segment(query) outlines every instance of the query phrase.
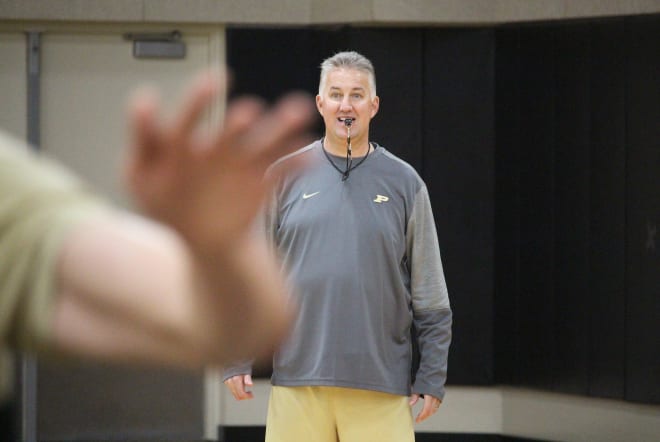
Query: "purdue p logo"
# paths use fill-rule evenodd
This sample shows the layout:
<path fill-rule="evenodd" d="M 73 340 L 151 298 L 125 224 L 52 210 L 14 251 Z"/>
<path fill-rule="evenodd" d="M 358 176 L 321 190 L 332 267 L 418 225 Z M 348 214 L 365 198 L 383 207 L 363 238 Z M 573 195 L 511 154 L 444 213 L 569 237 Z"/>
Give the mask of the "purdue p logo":
<path fill-rule="evenodd" d="M 389 199 L 387 196 L 379 195 L 379 193 L 373 201 L 377 203 L 387 202 Z"/>

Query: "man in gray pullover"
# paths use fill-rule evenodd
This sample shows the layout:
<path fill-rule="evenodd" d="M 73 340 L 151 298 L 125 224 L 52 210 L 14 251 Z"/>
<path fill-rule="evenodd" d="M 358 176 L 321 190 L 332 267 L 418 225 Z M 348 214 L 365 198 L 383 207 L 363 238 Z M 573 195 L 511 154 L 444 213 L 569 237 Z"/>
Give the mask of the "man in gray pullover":
<path fill-rule="evenodd" d="M 379 108 L 372 62 L 356 52 L 341 52 L 322 62 L 317 107 L 325 122 L 325 137 L 278 161 L 271 169 L 276 170 L 292 161 L 305 160 L 310 166 L 279 181 L 265 218 L 266 228 L 281 257 L 293 287 L 299 310 L 291 334 L 275 355 L 267 424 L 266 442 L 340 441 L 345 442 L 396 442 L 415 441 L 411 408 L 423 395 L 425 405 L 415 419 L 419 423 L 436 412 L 444 396 L 452 317 L 429 196 L 425 184 L 412 167 L 369 139 L 369 125 Z M 252 398 L 250 364 L 237 364 L 225 370 L 225 383 L 237 400 Z M 413 340 L 419 348 L 419 364 L 413 364 Z"/>

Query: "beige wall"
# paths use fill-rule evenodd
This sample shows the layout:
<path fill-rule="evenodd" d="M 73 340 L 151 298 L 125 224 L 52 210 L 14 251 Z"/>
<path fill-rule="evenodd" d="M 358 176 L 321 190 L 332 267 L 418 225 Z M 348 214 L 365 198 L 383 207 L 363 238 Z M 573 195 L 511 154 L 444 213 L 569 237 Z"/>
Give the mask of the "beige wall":
<path fill-rule="evenodd" d="M 27 138 L 27 105 L 26 56 L 26 39 L 24 35 L 14 32 L 3 32 L 0 27 L 0 60 L 4 60 L 0 65 L 0 94 L 1 98 L 0 113 L 0 127 L 9 131 L 19 138 Z"/>
<path fill-rule="evenodd" d="M 84 0 L 0 0 L 0 20 L 45 20 L 68 21 L 139 22 L 161 23 L 176 22 L 243 24 L 297 25 L 343 23 L 370 24 L 387 24 L 472 25 L 514 22 L 660 13 L 660 0 L 366 0 L 360 1 L 346 0 L 216 0 Z"/>

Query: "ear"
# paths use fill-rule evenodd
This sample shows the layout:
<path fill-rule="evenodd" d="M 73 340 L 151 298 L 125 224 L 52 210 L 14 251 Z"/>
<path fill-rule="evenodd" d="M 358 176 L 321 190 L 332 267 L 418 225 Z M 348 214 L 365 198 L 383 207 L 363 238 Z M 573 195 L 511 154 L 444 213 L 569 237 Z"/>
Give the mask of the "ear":
<path fill-rule="evenodd" d="M 379 97 L 377 96 L 375 96 L 372 101 L 371 106 L 372 107 L 371 112 L 371 118 L 373 118 L 377 113 L 379 109 Z"/>
<path fill-rule="evenodd" d="M 316 95 L 316 106 L 319 113 L 323 116 L 323 99 L 320 95 Z"/>

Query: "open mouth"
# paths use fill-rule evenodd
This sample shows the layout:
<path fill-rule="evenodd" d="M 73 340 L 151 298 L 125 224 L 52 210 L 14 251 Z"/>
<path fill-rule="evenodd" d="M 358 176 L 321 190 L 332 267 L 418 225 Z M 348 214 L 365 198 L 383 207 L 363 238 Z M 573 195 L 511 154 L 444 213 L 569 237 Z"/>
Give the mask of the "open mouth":
<path fill-rule="evenodd" d="M 355 120 L 355 118 L 351 117 L 340 117 L 339 116 L 338 121 L 342 123 L 346 126 L 349 127 L 352 125 Z"/>

